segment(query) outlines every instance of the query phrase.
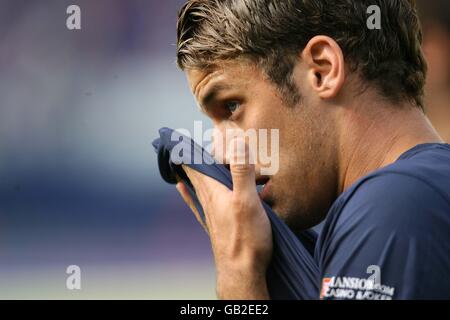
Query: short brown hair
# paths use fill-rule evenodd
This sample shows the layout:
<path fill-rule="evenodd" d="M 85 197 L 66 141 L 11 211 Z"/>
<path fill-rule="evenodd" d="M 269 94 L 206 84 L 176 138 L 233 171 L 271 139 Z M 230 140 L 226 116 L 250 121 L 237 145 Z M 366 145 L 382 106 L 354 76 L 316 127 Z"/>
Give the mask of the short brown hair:
<path fill-rule="evenodd" d="M 395 101 L 408 99 L 423 109 L 423 94 L 426 72 L 426 64 L 421 50 L 422 34 L 414 0 L 188 0 L 179 12 L 177 31 L 177 62 L 181 69 L 192 68 L 203 68 L 213 65 L 215 61 L 242 58 L 247 58 L 258 64 L 279 88 L 290 90 L 293 95 L 295 88 L 292 79 L 292 71 L 298 55 L 315 35 L 328 35 L 339 44 L 352 71 L 358 71 L 364 79 L 378 88 L 385 97 Z M 367 26 L 367 8 L 372 5 L 377 5 L 381 10 L 382 29 L 370 30 Z"/>

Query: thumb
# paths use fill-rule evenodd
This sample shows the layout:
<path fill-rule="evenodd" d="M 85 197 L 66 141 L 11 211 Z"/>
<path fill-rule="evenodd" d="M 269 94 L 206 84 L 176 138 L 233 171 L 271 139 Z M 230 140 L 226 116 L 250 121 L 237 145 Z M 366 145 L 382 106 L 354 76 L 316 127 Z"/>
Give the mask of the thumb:
<path fill-rule="evenodd" d="M 239 193 L 243 193 L 256 192 L 255 171 L 255 166 L 252 160 L 251 153 L 248 146 L 245 142 L 245 139 L 237 137 L 231 141 L 231 149 L 229 161 L 230 161 L 230 169 L 232 177 L 233 183 L 233 192 Z"/>

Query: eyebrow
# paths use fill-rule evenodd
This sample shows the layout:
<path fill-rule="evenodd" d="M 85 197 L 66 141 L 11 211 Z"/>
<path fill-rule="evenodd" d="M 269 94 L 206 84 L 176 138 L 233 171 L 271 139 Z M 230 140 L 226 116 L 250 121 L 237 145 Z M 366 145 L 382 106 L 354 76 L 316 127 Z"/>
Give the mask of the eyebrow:
<path fill-rule="evenodd" d="M 213 101 L 217 98 L 216 97 L 220 91 L 227 90 L 231 88 L 232 88 L 232 86 L 227 84 L 216 84 L 211 86 L 201 98 L 200 101 L 200 108 L 204 111 L 206 111 L 211 103 Z"/>

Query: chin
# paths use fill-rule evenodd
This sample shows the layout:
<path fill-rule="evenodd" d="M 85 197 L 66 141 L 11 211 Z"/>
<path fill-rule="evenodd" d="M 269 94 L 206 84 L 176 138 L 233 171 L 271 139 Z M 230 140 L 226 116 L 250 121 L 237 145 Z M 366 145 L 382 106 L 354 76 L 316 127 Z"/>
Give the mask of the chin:
<path fill-rule="evenodd" d="M 289 212 L 289 210 L 287 210 L 281 206 L 276 202 L 275 202 L 271 205 L 269 204 L 278 217 L 282 220 L 290 227 L 293 222 L 295 222 L 296 219 L 294 215 Z"/>
<path fill-rule="evenodd" d="M 296 207 L 294 208 L 287 208 L 286 206 L 278 205 L 275 201 L 272 207 L 271 205 L 272 210 L 276 213 L 279 218 L 284 221 L 287 225 L 294 233 L 298 233 L 305 230 L 310 229 L 318 224 L 323 220 L 319 217 L 315 217 L 314 215 L 305 214 L 306 210 L 301 209 Z"/>

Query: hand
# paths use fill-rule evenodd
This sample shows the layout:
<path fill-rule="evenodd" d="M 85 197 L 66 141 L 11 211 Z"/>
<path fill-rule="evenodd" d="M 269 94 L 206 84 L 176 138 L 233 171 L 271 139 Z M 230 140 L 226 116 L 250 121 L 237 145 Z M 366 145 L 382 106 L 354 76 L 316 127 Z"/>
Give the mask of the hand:
<path fill-rule="evenodd" d="M 255 179 L 255 166 L 241 161 L 243 155 L 238 151 L 239 141 L 236 140 L 230 160 L 230 169 L 233 181 L 233 191 L 213 179 L 185 166 L 183 168 L 194 187 L 205 214 L 205 224 L 196 209 L 185 185 L 181 182 L 177 184 L 177 188 L 185 201 L 190 207 L 199 222 L 209 235 L 215 260 L 217 275 L 217 293 L 220 299 L 269 299 L 266 282 L 266 270 L 270 261 L 273 247 L 270 222 L 262 206 L 261 201 L 257 193 Z"/>

